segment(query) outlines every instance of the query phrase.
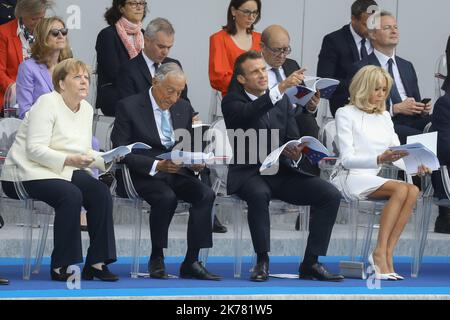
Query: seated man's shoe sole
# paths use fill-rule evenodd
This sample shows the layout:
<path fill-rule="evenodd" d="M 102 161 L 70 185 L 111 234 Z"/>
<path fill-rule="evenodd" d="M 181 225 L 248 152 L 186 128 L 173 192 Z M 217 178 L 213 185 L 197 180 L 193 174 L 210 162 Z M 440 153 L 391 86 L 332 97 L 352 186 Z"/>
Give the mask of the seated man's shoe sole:
<path fill-rule="evenodd" d="M 0 285 L 9 285 L 9 280 L 8 279 L 0 278 Z"/>
<path fill-rule="evenodd" d="M 222 280 L 222 277 L 211 273 L 203 266 L 201 262 L 196 261 L 195 263 L 189 264 L 183 262 L 180 268 L 180 278 L 187 279 L 207 280 L 218 281 Z"/>
<path fill-rule="evenodd" d="M 103 265 L 101 270 L 96 269 L 91 266 L 85 266 L 83 269 L 82 274 L 81 276 L 83 280 L 87 280 L 90 281 L 95 279 L 93 278 L 96 278 L 102 281 L 110 282 L 114 282 L 120 280 L 117 276 L 110 272 L 106 265 Z"/>

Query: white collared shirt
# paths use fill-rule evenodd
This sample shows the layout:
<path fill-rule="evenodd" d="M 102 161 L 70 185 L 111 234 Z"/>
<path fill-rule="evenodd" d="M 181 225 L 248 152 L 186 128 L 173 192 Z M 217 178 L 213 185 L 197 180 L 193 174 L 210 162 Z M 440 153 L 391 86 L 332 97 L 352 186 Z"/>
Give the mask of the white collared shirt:
<path fill-rule="evenodd" d="M 266 63 L 266 69 L 268 73 L 268 87 L 271 88 L 272 88 L 278 84 L 275 73 L 274 72 L 272 69 L 274 68 L 270 66 L 270 65 Z M 282 79 L 285 80 L 286 78 L 285 72 L 284 71 L 282 67 L 279 67 L 278 69 L 280 73 Z"/>
<path fill-rule="evenodd" d="M 162 110 L 158 105 L 152 93 L 152 86 L 149 91 L 149 94 L 152 105 L 154 117 L 158 132 L 161 143 L 164 141 L 164 137 L 162 133 L 161 126 L 161 115 L 162 117 L 160 110 Z M 150 170 L 150 175 L 153 176 L 158 172 L 156 169 L 159 160 L 155 160 L 152 167 L 151 172 Z M 170 112 L 167 110 L 169 121 L 173 130 L 173 124 L 172 124 Z M 172 138 L 174 139 L 174 135 Z"/>
<path fill-rule="evenodd" d="M 29 59 L 31 56 L 31 48 L 29 43 L 26 39 L 22 29 L 21 30 L 20 22 L 18 22 L 17 35 L 21 41 L 22 47 L 23 60 Z"/>
<path fill-rule="evenodd" d="M 361 41 L 364 39 L 358 34 L 357 34 L 353 27 L 351 23 L 350 24 L 350 30 L 354 40 L 357 47 L 359 58 L 361 61 Z M 368 54 L 369 56 L 373 51 L 374 49 L 371 44 L 370 40 L 366 38 L 365 46 Z"/>
<path fill-rule="evenodd" d="M 148 57 L 144 52 L 143 49 L 141 53 L 145 61 L 150 72 L 152 78 L 154 78 L 156 72 L 154 64 L 155 62 Z"/>
<path fill-rule="evenodd" d="M 391 57 L 388 56 L 375 49 L 374 48 L 374 53 L 380 63 L 381 67 L 385 70 L 388 71 L 388 67 L 389 67 L 388 61 L 392 58 L 394 63 L 392 67 L 394 76 L 394 80 L 401 98 L 403 102 L 407 97 L 406 91 L 404 86 L 398 69 L 397 64 L 395 57 L 395 54 Z M 393 108 L 390 108 L 390 111 L 392 117 L 393 115 Z"/>

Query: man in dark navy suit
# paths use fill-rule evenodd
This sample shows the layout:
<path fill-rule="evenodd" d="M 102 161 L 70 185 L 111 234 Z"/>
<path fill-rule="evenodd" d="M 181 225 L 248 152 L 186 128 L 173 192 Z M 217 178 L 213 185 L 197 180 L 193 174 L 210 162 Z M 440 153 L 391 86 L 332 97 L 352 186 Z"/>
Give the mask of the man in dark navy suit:
<path fill-rule="evenodd" d="M 212 247 L 212 226 L 211 213 L 214 203 L 215 196 L 213 191 L 195 176 L 194 171 L 201 171 L 204 166 L 200 165 L 195 165 L 189 168 L 178 165 L 169 160 L 158 160 L 157 156 L 171 151 L 175 146 L 186 142 L 177 137 L 175 130 L 184 130 L 192 133 L 192 116 L 189 102 L 179 98 L 185 87 L 186 81 L 184 73 L 176 63 L 165 63 L 156 72 L 151 89 L 126 98 L 118 102 L 115 122 L 111 137 L 114 147 L 126 145 L 139 141 L 151 145 L 151 149 L 137 151 L 126 155 L 123 161 L 129 168 L 135 189 L 142 198 L 151 205 L 150 225 L 152 248 L 148 269 L 151 278 L 167 279 L 168 275 L 165 268 L 163 250 L 168 244 L 168 229 L 177 205 L 177 198 L 190 203 L 187 237 L 187 253 L 180 269 L 180 276 L 184 278 L 194 278 L 204 280 L 220 280 L 220 276 L 212 274 L 198 261 L 199 249 Z"/>
<path fill-rule="evenodd" d="M 445 165 L 450 169 L 450 90 L 445 95 L 439 98 L 435 104 L 433 114 L 432 116 L 433 130 L 438 132 L 437 153 L 441 165 Z M 435 222 L 435 227 L 434 231 L 438 233 L 443 233 L 450 234 L 450 207 L 439 206 L 439 215 Z M 441 173 L 437 171 L 433 173 L 433 183 L 435 191 L 435 195 L 440 199 L 446 199 L 447 197 L 444 190 L 440 174 Z"/>
<path fill-rule="evenodd" d="M 157 69 L 161 64 L 169 62 L 176 62 L 181 68 L 181 63 L 177 60 L 168 57 L 171 49 L 174 43 L 174 39 L 175 31 L 172 25 L 167 19 L 161 18 L 156 18 L 148 24 L 144 34 L 144 47 L 141 53 L 134 58 L 128 61 L 122 65 L 119 72 L 120 76 L 120 80 L 118 84 L 118 92 L 121 99 L 147 90 L 151 87 L 153 78 Z M 182 98 L 189 101 L 187 94 L 187 87 L 185 87 L 181 95 Z"/>
<path fill-rule="evenodd" d="M 229 92 L 222 101 L 222 110 L 228 133 L 233 131 L 237 134 L 229 138 L 233 148 L 235 163 L 229 165 L 227 188 L 228 194 L 236 194 L 248 203 L 248 220 L 253 246 L 258 258 L 249 279 L 253 281 L 267 281 L 269 273 L 270 229 L 269 204 L 272 197 L 297 205 L 311 205 L 315 209 L 311 219 L 309 236 L 304 258 L 299 270 L 300 279 L 315 279 L 325 281 L 341 281 L 344 277 L 329 273 L 318 261 L 319 256 L 326 255 L 327 250 L 340 202 L 341 195 L 337 189 L 329 183 L 317 177 L 303 171 L 298 167 L 304 145 L 299 145 L 295 147 L 285 148 L 280 158 L 278 172 L 271 174 L 260 173 L 261 161 L 258 157 L 267 155 L 272 149 L 275 135 L 272 130 L 278 131 L 277 143 L 281 145 L 299 136 L 297 127 L 291 112 L 292 105 L 284 92 L 289 88 L 300 84 L 304 78 L 302 70 L 298 70 L 274 87 L 268 89 L 268 74 L 265 62 L 261 54 L 255 51 L 249 51 L 238 57 L 235 63 L 234 76 L 238 82 L 233 91 Z M 256 137 L 257 141 L 249 141 L 252 139 L 240 139 L 238 135 L 242 131 Z"/>
<path fill-rule="evenodd" d="M 373 0 L 356 0 L 351 7 L 351 23 L 336 31 L 329 34 L 324 37 L 319 57 L 317 68 L 317 76 L 324 78 L 331 78 L 339 80 L 341 82 L 330 100 L 330 109 L 333 116 L 338 108 L 342 107 L 348 103 L 348 84 L 346 84 L 352 65 L 372 52 L 372 47 L 368 38 L 368 31 L 367 22 L 370 15 L 377 3 Z"/>
<path fill-rule="evenodd" d="M 123 64 L 120 69 L 120 82 L 118 86 L 119 97 L 122 99 L 127 97 L 144 91 L 148 91 L 152 84 L 152 80 L 156 71 L 161 64 L 172 62 L 177 63 L 181 68 L 181 63 L 177 60 L 168 57 L 174 42 L 175 31 L 172 25 L 167 19 L 161 18 L 156 18 L 149 23 L 144 34 L 144 47 L 141 54 Z M 215 215 L 213 226 L 213 231 L 219 233 L 226 233 L 227 229 L 219 220 Z M 201 174 L 201 179 L 210 186 L 209 170 L 207 167 Z M 186 85 L 180 97 L 188 101 L 188 89 Z M 199 116 L 194 114 L 194 110 L 189 103 L 194 121 L 199 121 Z"/>
<path fill-rule="evenodd" d="M 386 102 L 387 108 L 391 114 L 394 124 L 394 128 L 402 144 L 406 143 L 407 136 L 414 135 L 422 133 L 425 126 L 431 121 L 430 112 L 432 106 L 430 102 L 422 103 L 419 89 L 417 76 L 412 63 L 395 55 L 395 51 L 399 41 L 399 33 L 396 18 L 389 12 L 383 11 L 380 15 L 380 26 L 368 32 L 374 48 L 374 52 L 364 59 L 356 63 L 353 67 L 351 75 L 353 75 L 361 68 L 367 65 L 373 65 L 380 66 L 390 73 L 394 81 L 389 97 Z"/>

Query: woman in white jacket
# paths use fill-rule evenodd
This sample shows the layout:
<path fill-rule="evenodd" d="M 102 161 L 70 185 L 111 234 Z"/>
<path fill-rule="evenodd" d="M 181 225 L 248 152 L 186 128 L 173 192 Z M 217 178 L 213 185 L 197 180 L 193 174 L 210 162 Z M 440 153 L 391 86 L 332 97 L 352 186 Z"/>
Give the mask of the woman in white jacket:
<path fill-rule="evenodd" d="M 9 197 L 18 198 L 13 182 L 16 179 L 22 182 L 25 189 L 32 198 L 43 201 L 55 209 L 54 231 L 54 247 L 51 258 L 51 279 L 58 281 L 67 281 L 71 275 L 67 270 L 69 266 L 83 261 L 82 253 L 79 214 L 83 205 L 87 210 L 90 244 L 82 274 L 82 279 L 91 280 L 95 277 L 104 281 L 117 281 L 118 277 L 109 271 L 106 265 L 116 261 L 116 252 L 112 213 L 112 198 L 107 186 L 92 176 L 91 168 L 106 169 L 106 165 L 100 153 L 91 149 L 93 111 L 92 107 L 85 99 L 88 94 L 90 76 L 87 65 L 77 59 L 66 59 L 55 66 L 52 79 L 55 91 L 42 95 L 27 113 L 18 131 L 13 144 L 8 153 L 1 177 L 3 190 Z M 13 170 L 7 169 L 17 167 L 15 176 Z"/>
<path fill-rule="evenodd" d="M 350 86 L 350 104 L 338 110 L 335 114 L 338 146 L 340 154 L 340 162 L 346 170 L 339 173 L 332 181 L 345 196 L 361 199 L 388 199 L 381 215 L 380 226 L 376 248 L 369 257 L 369 262 L 374 268 L 379 279 L 386 280 L 399 280 L 404 278 L 395 272 L 393 262 L 393 253 L 401 234 L 411 215 L 420 190 L 414 185 L 400 181 L 387 179 L 377 176 L 383 163 L 400 162 L 396 165 L 404 165 L 401 159 L 408 153 L 387 150 L 391 146 L 395 146 L 400 144 L 398 137 L 394 130 L 393 123 L 385 103 L 392 85 L 392 78 L 384 69 L 374 66 L 366 66 L 355 75 Z M 428 168 L 422 166 L 417 169 L 419 174 L 430 172 Z"/>

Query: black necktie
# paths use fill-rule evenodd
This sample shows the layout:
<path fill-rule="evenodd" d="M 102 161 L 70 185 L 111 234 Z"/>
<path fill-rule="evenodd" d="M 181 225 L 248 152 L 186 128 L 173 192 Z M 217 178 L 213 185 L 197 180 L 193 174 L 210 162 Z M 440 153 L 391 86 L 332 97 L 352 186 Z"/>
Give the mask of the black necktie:
<path fill-rule="evenodd" d="M 368 53 L 365 45 L 366 41 L 366 40 L 364 37 L 361 41 L 361 47 L 360 51 L 361 59 L 363 59 L 368 56 Z"/>
<path fill-rule="evenodd" d="M 160 65 L 160 63 L 156 63 L 156 61 L 153 65 L 155 70 L 155 76 L 156 74 L 156 73 Z"/>
<path fill-rule="evenodd" d="M 279 83 L 283 81 L 282 77 L 280 73 L 279 68 L 274 68 L 270 69 L 275 73 L 277 83 Z"/>
<path fill-rule="evenodd" d="M 390 99 L 392 103 L 392 105 L 395 104 L 400 103 L 403 101 L 402 100 L 397 87 L 395 81 L 393 70 L 393 64 L 394 62 L 392 58 L 391 57 L 388 61 L 388 71 L 391 76 L 393 80 L 393 83 L 390 94 Z"/>

